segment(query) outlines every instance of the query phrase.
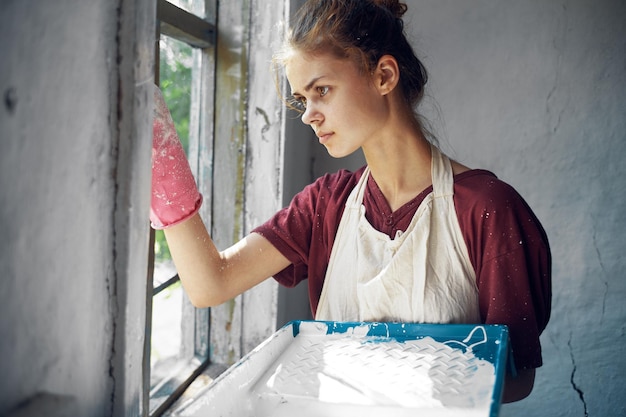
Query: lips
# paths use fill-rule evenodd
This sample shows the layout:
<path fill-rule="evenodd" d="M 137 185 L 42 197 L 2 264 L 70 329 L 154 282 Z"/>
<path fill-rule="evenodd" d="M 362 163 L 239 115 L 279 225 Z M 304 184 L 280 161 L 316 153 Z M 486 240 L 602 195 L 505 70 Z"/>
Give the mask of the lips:
<path fill-rule="evenodd" d="M 318 136 L 320 143 L 324 143 L 327 142 L 332 135 L 334 133 L 328 132 L 316 132 L 317 137 Z"/>

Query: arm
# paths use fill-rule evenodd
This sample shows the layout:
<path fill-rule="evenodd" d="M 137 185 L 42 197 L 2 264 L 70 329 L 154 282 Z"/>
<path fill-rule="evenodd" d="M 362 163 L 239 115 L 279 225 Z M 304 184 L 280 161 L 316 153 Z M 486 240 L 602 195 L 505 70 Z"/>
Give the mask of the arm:
<path fill-rule="evenodd" d="M 511 374 L 507 373 L 505 379 L 502 403 L 508 403 L 518 401 L 527 397 L 531 392 L 533 388 L 535 376 L 535 369 L 526 369 L 517 371 L 517 376 L 513 377 Z"/>
<path fill-rule="evenodd" d="M 209 236 L 200 216 L 196 214 L 187 220 L 164 230 L 169 247 L 183 285 L 193 304 L 197 307 L 206 307 L 218 305 L 244 292 L 288 266 L 290 262 L 270 242 L 260 235 L 253 233 L 220 253 Z"/>
<path fill-rule="evenodd" d="M 202 307 L 217 305 L 234 297 L 288 266 L 290 262 L 264 238 L 256 234 L 252 234 L 225 251 L 219 252 L 212 241 L 198 213 L 202 200 L 173 123 L 169 110 L 159 89 L 155 85 L 154 90 L 155 103 L 153 127 L 152 172 L 151 209 L 150 216 L 152 226 L 157 229 L 163 229 L 173 258 L 178 270 L 181 281 L 193 304 Z"/>

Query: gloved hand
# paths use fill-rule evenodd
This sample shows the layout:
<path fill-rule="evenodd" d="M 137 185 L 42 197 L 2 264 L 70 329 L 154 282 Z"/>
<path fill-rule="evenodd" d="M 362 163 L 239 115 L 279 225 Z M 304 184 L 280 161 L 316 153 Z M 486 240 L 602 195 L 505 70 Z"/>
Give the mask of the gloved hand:
<path fill-rule="evenodd" d="M 180 223 L 197 213 L 202 203 L 202 196 L 198 190 L 183 148 L 178 136 L 170 113 L 160 90 L 155 84 L 154 89 L 154 111 L 152 161 L 152 186 L 150 220 L 153 229 L 163 229 Z"/>

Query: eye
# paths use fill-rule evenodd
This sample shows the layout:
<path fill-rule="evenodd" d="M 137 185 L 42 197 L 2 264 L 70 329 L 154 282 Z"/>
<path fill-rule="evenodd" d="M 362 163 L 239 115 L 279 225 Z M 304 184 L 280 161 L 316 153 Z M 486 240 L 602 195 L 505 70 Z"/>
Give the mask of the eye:
<path fill-rule="evenodd" d="M 329 87 L 327 86 L 321 86 L 316 88 L 320 96 L 320 97 L 324 97 L 329 91 Z"/>
<path fill-rule="evenodd" d="M 295 110 L 299 112 L 304 112 L 306 109 L 307 101 L 305 97 L 299 96 L 292 96 L 288 98 L 287 102 L 288 106 Z"/>

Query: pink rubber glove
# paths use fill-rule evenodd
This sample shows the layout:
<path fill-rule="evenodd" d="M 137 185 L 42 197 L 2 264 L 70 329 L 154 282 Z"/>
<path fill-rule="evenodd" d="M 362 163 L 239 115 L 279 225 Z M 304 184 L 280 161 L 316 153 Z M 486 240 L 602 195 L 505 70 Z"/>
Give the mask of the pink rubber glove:
<path fill-rule="evenodd" d="M 202 195 L 199 193 L 185 153 L 178 136 L 170 113 L 160 90 L 155 84 L 154 89 L 154 106 L 152 162 L 152 187 L 150 221 L 153 229 L 163 229 L 180 223 L 197 213 L 202 203 Z"/>

